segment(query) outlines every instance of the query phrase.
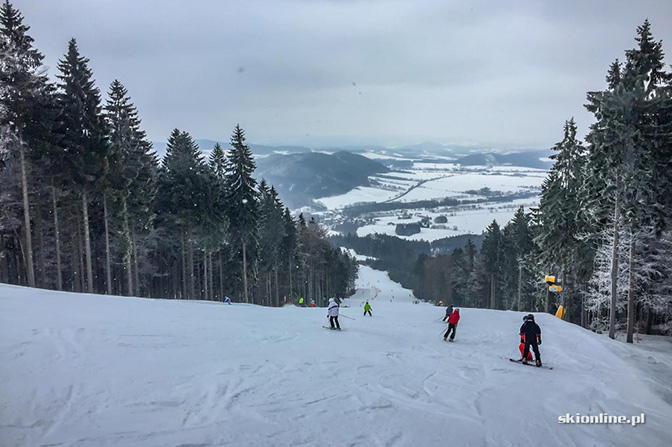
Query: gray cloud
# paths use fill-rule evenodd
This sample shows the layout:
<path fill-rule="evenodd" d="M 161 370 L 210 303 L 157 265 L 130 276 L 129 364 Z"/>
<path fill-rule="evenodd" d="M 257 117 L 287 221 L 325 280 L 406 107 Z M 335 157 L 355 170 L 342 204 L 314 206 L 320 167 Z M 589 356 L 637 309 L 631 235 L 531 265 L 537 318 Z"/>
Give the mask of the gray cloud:
<path fill-rule="evenodd" d="M 564 119 L 575 116 L 584 134 L 592 118 L 583 108 L 586 91 L 603 88 L 607 65 L 634 45 L 635 28 L 649 17 L 656 39 L 663 39 L 665 48 L 672 39 L 672 2 L 611 0 L 583 1 L 393 1 L 250 0 L 246 1 L 74 0 L 44 1 L 14 1 L 23 14 L 39 49 L 46 55 L 52 76 L 71 36 L 76 38 L 83 55 L 90 58 L 99 89 L 104 92 L 115 77 L 128 87 L 151 139 L 164 141 L 174 126 L 201 138 L 226 140 L 237 122 L 247 130 L 250 140 L 261 143 L 314 144 L 353 143 L 405 144 L 426 140 L 445 142 L 473 141 L 500 147 L 548 147 L 560 138 Z"/>

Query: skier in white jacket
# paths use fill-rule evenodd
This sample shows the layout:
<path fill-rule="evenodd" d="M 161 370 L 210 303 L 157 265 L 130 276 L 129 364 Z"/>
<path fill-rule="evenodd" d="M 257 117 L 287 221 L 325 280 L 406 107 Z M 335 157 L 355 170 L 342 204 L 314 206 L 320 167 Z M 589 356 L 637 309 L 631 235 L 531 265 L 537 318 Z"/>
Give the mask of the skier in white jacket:
<path fill-rule="evenodd" d="M 331 329 L 341 330 L 338 320 L 339 311 L 339 307 L 333 298 L 329 298 L 328 312 L 327 317 L 329 318 L 330 322 Z"/>

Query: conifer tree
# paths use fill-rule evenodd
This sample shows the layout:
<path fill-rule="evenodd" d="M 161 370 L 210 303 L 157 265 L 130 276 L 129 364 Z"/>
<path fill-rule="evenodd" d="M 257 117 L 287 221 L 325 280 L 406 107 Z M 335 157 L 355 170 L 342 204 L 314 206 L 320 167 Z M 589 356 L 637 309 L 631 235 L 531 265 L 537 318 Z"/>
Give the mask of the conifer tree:
<path fill-rule="evenodd" d="M 483 259 L 483 265 L 485 272 L 489 275 L 490 297 L 490 301 L 489 305 L 492 310 L 498 308 L 498 301 L 496 296 L 497 284 L 501 274 L 501 262 L 504 252 L 503 237 L 499 226 L 495 219 L 486 229 L 486 235 L 482 245 L 481 252 Z"/>
<path fill-rule="evenodd" d="M 226 205 L 232 245 L 234 252 L 239 254 L 242 265 L 241 273 L 243 297 L 246 303 L 249 302 L 249 289 L 256 279 L 258 256 L 259 195 L 256 181 L 253 176 L 256 165 L 253 159 L 250 148 L 246 144 L 245 133 L 240 126 L 236 125 L 230 142 L 231 148 L 228 153 L 228 162 L 226 180 Z"/>
<path fill-rule="evenodd" d="M 610 315 L 610 337 L 615 338 L 616 288 L 618 270 L 619 224 L 621 220 L 632 235 L 629 262 L 632 266 L 637 248 L 638 234 L 645 225 L 651 224 L 660 229 L 664 228 L 670 214 L 665 205 L 669 199 L 660 190 L 660 184 L 666 184 L 670 174 L 660 167 L 670 162 L 661 158 L 666 137 L 663 129 L 669 129 L 671 124 L 660 120 L 665 116 L 665 98 L 670 75 L 664 71 L 662 44 L 653 40 L 648 20 L 637 29 L 638 47 L 626 52 L 626 62 L 622 67 L 617 63 L 611 65 L 607 78 L 608 89 L 601 92 L 593 92 L 588 95 L 589 103 L 586 107 L 595 114 L 597 121 L 591 128 L 589 139 L 591 143 L 590 174 L 607 186 L 602 190 L 613 197 L 613 248 L 611 276 L 612 292 Z M 628 305 L 628 342 L 632 342 L 634 322 L 635 293 L 633 275 L 634 268 L 630 268 L 630 281 Z"/>
<path fill-rule="evenodd" d="M 7 0 L 0 6 L 0 137 L 4 140 L 12 155 L 17 157 L 19 162 L 23 216 L 23 231 L 25 239 L 25 261 L 29 286 L 35 287 L 35 281 L 29 192 L 30 188 L 29 181 L 30 168 L 27 153 L 43 142 L 47 138 L 45 134 L 50 131 L 47 116 L 51 101 L 52 87 L 48 82 L 42 66 L 43 55 L 33 47 L 33 38 L 27 34 L 30 28 L 23 23 L 23 15 Z"/>
<path fill-rule="evenodd" d="M 195 299 L 194 242 L 194 231 L 208 199 L 207 189 L 206 166 L 201 157 L 200 151 L 190 135 L 175 128 L 169 137 L 166 154 L 160 170 L 157 197 L 158 205 L 166 220 L 178 225 L 181 239 L 182 293 L 183 298 Z"/>
<path fill-rule="evenodd" d="M 137 291 L 138 284 L 134 290 L 132 259 L 134 251 L 131 223 L 135 217 L 142 222 L 142 216 L 147 214 L 147 209 L 153 198 L 154 190 L 153 186 L 156 167 L 156 162 L 151 151 L 151 144 L 147 141 L 145 132 L 141 130 L 137 110 L 131 101 L 127 90 L 118 80 L 114 80 L 110 86 L 105 109 L 105 117 L 108 124 L 110 148 L 109 163 L 109 171 L 107 177 L 105 197 L 110 195 L 116 206 L 116 210 L 121 226 L 118 231 L 121 255 L 126 282 L 127 292 L 130 296 Z"/>
<path fill-rule="evenodd" d="M 91 71 L 88 66 L 89 60 L 80 55 L 75 39 L 71 39 L 68 45 L 68 51 L 58 65 L 61 74 L 56 76 L 60 79 L 58 96 L 60 111 L 60 123 L 63 135 L 61 143 L 64 150 L 64 161 L 67 165 L 67 172 L 80 194 L 86 259 L 87 291 L 93 292 L 93 280 L 89 209 L 90 195 L 97 190 L 96 181 L 105 178 L 107 170 L 108 144 L 106 138 L 106 127 L 101 111 L 100 91 L 95 87 Z"/>

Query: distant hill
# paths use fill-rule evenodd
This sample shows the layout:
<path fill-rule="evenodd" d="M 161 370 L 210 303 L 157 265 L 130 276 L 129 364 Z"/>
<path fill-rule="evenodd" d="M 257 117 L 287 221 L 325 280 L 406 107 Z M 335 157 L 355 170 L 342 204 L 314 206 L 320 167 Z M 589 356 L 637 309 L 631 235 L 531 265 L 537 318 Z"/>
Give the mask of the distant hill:
<path fill-rule="evenodd" d="M 368 176 L 389 171 L 384 165 L 360 155 L 344 151 L 340 151 L 333 154 L 311 152 L 283 155 L 277 154 L 257 159 L 257 170 L 254 174 L 258 180 L 264 178 L 277 189 L 283 202 L 290 207 L 295 208 L 311 204 L 313 198 L 331 196 L 345 193 L 358 186 L 365 186 L 369 184 Z"/>
<path fill-rule="evenodd" d="M 552 152 L 549 150 L 535 150 L 533 151 L 509 153 L 508 154 L 490 153 L 471 154 L 456 160 L 456 163 L 466 166 L 492 166 L 509 165 L 542 169 L 548 169 L 554 164 L 550 161 L 545 161 Z"/>
<path fill-rule="evenodd" d="M 276 153 L 300 153 L 311 152 L 312 149 L 308 147 L 287 145 L 273 146 L 250 143 L 249 145 L 254 156 L 264 155 L 264 156 Z M 229 143 L 220 141 L 205 139 L 194 139 L 195 143 L 198 145 L 200 150 L 207 156 L 217 142 L 226 150 L 230 149 Z M 162 158 L 165 156 L 167 144 L 166 142 L 157 142 L 152 142 L 154 149 L 159 157 Z"/>

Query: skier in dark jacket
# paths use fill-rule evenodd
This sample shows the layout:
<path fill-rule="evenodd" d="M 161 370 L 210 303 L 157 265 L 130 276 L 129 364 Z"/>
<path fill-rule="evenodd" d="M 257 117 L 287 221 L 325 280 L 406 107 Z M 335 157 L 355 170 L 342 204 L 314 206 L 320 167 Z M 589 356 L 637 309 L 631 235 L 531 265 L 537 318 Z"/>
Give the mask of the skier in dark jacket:
<path fill-rule="evenodd" d="M 453 311 L 453 307 L 452 305 L 448 305 L 446 309 L 446 311 L 445 315 L 442 319 L 444 322 L 449 318 Z"/>
<path fill-rule="evenodd" d="M 542 366 L 541 358 L 538 345 L 541 345 L 541 330 L 534 320 L 534 316 L 530 313 L 520 329 L 520 335 L 524 337 L 525 344 L 523 354 L 522 363 L 527 364 L 529 351 L 531 346 L 534 352 L 536 361 L 536 366 Z"/>

